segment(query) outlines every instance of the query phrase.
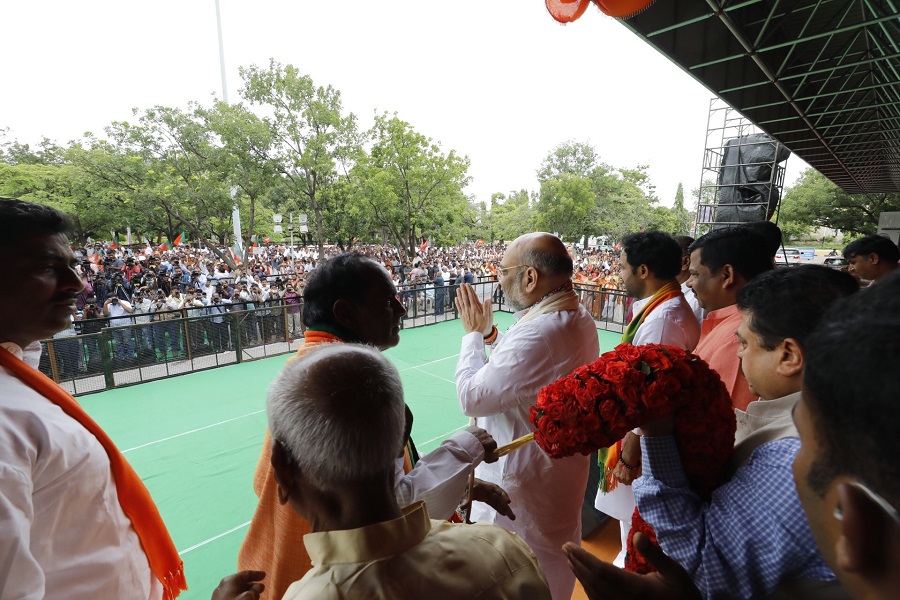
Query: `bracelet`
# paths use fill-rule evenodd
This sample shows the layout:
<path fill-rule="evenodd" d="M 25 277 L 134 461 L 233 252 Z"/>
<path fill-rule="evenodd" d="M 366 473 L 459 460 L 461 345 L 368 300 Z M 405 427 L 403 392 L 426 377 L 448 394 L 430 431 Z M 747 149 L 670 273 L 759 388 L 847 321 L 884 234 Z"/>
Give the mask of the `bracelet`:
<path fill-rule="evenodd" d="M 495 324 L 494 326 L 493 324 L 491 332 L 487 336 L 483 336 L 485 344 L 492 344 L 496 339 L 498 335 L 498 330 Z"/>
<path fill-rule="evenodd" d="M 620 464 L 621 463 L 626 469 L 631 470 L 636 470 L 639 468 L 636 466 L 632 466 L 625 462 L 620 454 L 618 459 Z"/>

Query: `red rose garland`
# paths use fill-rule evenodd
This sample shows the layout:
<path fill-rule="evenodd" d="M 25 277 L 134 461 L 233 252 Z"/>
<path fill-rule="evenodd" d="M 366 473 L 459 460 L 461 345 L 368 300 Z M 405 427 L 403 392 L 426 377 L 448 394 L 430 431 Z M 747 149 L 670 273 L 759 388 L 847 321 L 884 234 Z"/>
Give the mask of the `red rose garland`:
<path fill-rule="evenodd" d="M 547 386 L 540 391 L 536 407 L 531 407 L 531 420 L 536 427 L 534 439 L 551 457 L 560 458 L 578 453 L 588 454 L 617 442 L 630 430 L 646 422 L 670 415 L 674 416 L 675 437 L 683 467 L 692 489 L 705 499 L 723 481 L 724 471 L 734 448 L 735 418 L 728 392 L 717 374 L 701 359 L 676 347 L 653 344 L 637 346 L 622 344 L 615 349 L 602 355 L 598 360 Z M 639 530 L 655 541 L 656 535 L 635 509 L 628 541 L 626 569 L 640 573 L 652 572 L 653 568 L 632 547 L 632 535 Z"/>

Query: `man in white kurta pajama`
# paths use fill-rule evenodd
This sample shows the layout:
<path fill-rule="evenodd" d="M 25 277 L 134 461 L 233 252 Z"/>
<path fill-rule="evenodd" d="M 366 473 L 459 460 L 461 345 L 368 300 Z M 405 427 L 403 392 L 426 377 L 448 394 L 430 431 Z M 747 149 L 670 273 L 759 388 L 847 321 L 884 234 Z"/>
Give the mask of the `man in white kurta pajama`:
<path fill-rule="evenodd" d="M 529 420 L 529 408 L 535 404 L 540 389 L 599 357 L 597 328 L 571 288 L 572 261 L 562 243 L 554 235 L 537 233 L 520 237 L 510 245 L 497 271 L 508 303 L 520 310 L 518 321 L 504 334 L 499 334 L 492 323 L 490 299 L 482 303 L 469 285 L 462 286 L 456 299 L 466 331 L 456 372 L 458 398 L 464 414 L 477 418 L 478 425 L 489 430 L 501 446 L 535 429 Z M 482 505 L 473 507 L 473 521 L 498 524 L 520 535 L 530 546 L 544 569 L 554 600 L 569 600 L 574 588 L 574 576 L 560 547 L 566 542 L 580 543 L 580 518 L 590 459 L 580 455 L 553 460 L 535 444 L 530 444 L 492 464 L 480 464 L 475 475 L 503 487 L 509 495 L 517 520 L 509 519 Z M 486 346 L 492 346 L 488 360 Z"/>

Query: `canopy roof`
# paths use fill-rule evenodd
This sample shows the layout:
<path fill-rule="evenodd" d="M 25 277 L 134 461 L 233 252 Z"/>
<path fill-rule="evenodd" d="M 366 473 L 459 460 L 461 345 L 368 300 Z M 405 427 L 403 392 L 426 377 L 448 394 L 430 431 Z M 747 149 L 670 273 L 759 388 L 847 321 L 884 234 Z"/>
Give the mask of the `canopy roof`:
<path fill-rule="evenodd" d="M 847 192 L 852 193 L 900 192 L 900 0 L 657 0 L 647 10 L 623 23 L 712 91 Z"/>

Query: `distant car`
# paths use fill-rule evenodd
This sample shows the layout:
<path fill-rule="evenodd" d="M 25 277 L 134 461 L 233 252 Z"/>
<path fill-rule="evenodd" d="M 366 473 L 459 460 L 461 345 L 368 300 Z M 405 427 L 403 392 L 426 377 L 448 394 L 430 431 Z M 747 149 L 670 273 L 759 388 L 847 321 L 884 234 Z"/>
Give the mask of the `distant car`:
<path fill-rule="evenodd" d="M 802 262 L 802 255 L 799 249 L 793 248 L 784 248 L 776 253 L 774 258 L 776 263 L 786 263 L 793 264 Z"/>
<path fill-rule="evenodd" d="M 841 256 L 837 256 L 833 257 L 826 257 L 824 260 L 823 265 L 831 268 L 839 270 L 849 265 L 849 261 L 845 258 Z"/>

